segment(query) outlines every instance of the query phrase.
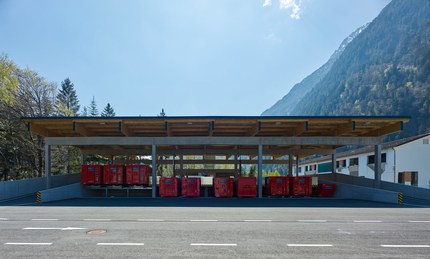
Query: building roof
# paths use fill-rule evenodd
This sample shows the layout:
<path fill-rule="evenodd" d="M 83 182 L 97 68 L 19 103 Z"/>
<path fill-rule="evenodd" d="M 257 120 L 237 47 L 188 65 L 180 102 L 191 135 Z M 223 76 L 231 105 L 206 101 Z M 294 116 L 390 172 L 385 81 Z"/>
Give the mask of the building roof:
<path fill-rule="evenodd" d="M 400 117 L 396 116 L 372 117 L 359 116 L 353 117 L 318 117 L 312 116 L 306 117 L 264 116 L 183 116 L 168 117 L 36 117 L 27 117 L 21 118 L 32 132 L 43 137 L 56 138 L 88 138 L 90 142 L 92 137 L 111 137 L 134 138 L 139 137 L 162 138 L 181 138 L 181 145 L 175 144 L 160 145 L 160 149 L 172 150 L 185 149 L 240 149 L 241 147 L 236 144 L 229 145 L 229 140 L 245 139 L 272 138 L 271 144 L 267 145 L 266 149 L 298 150 L 303 149 L 301 145 L 279 144 L 273 138 L 316 138 L 312 146 L 308 141 L 306 149 L 332 149 L 340 146 L 334 145 L 321 144 L 321 139 L 334 137 L 341 138 L 356 138 L 379 137 L 402 130 L 404 123 L 410 120 L 405 116 Z M 95 145 L 78 146 L 82 149 L 122 150 L 127 149 L 140 149 L 139 145 L 115 146 L 110 147 Z M 186 141 L 193 137 L 201 139 L 214 138 L 224 138 L 223 144 L 215 145 L 194 143 L 189 145 Z"/>

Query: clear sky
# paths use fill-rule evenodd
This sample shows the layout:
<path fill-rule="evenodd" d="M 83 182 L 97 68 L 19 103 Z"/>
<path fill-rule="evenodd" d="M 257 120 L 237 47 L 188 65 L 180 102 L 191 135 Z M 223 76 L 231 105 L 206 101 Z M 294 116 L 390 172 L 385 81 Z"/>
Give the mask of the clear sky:
<path fill-rule="evenodd" d="M 287 94 L 291 87 L 325 63 L 344 38 L 359 27 L 374 19 L 390 0 L 110 0 L 0 0 L 0 53 L 6 54 L 21 67 L 28 67 L 36 71 L 47 80 L 58 84 L 68 76 L 73 82 L 82 106 L 88 106 L 94 96 L 100 112 L 109 101 L 118 116 L 155 116 L 164 108 L 168 116 L 242 115 L 257 116 Z"/>

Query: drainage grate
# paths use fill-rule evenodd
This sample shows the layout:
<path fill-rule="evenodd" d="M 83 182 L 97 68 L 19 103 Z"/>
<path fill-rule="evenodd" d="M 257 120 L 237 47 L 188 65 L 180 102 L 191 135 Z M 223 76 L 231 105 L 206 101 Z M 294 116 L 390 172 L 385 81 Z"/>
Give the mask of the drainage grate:
<path fill-rule="evenodd" d="M 90 230 L 86 232 L 88 235 L 98 235 L 103 234 L 107 232 L 107 230 L 99 229 L 93 229 L 95 230 Z"/>

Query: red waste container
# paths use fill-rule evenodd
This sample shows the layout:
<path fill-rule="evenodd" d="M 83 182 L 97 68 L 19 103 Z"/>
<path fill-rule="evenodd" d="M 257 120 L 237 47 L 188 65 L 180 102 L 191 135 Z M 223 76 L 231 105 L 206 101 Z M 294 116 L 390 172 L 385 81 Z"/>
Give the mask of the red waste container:
<path fill-rule="evenodd" d="M 149 175 L 151 171 L 149 166 L 145 165 L 127 165 L 126 168 L 126 184 L 132 184 L 139 185 L 148 184 L 149 180 Z"/>
<path fill-rule="evenodd" d="M 269 177 L 265 177 L 265 191 L 266 195 L 271 196 L 288 196 L 290 192 L 289 183 L 289 177 L 283 176 L 273 176 Z"/>
<path fill-rule="evenodd" d="M 237 196 L 240 197 L 256 197 L 257 195 L 257 188 L 256 183 L 257 185 L 257 181 L 256 177 L 238 177 L 237 180 Z"/>
<path fill-rule="evenodd" d="M 122 165 L 106 165 L 104 166 L 103 177 L 103 184 L 114 185 L 120 185 L 124 183 L 124 166 Z"/>
<path fill-rule="evenodd" d="M 318 189 L 319 197 L 333 197 L 336 189 L 336 184 L 318 184 Z"/>
<path fill-rule="evenodd" d="M 85 185 L 97 185 L 102 183 L 102 178 L 103 166 L 101 165 L 82 165 L 81 168 L 81 183 Z"/>
<path fill-rule="evenodd" d="M 215 197 L 233 197 L 233 189 L 234 179 L 232 178 L 214 178 L 213 181 L 214 193 Z"/>
<path fill-rule="evenodd" d="M 199 178 L 182 178 L 182 196 L 185 197 L 199 197 L 200 195 L 200 187 L 201 179 Z"/>
<path fill-rule="evenodd" d="M 291 194 L 295 196 L 310 196 L 312 193 L 312 178 L 308 176 L 300 176 L 298 177 L 292 177 L 291 182 L 292 180 L 291 189 Z"/>
<path fill-rule="evenodd" d="M 168 177 L 161 177 L 159 183 L 159 196 L 162 197 L 177 197 L 178 195 L 178 188 L 179 182 L 178 178 L 174 177 L 166 178 Z"/>

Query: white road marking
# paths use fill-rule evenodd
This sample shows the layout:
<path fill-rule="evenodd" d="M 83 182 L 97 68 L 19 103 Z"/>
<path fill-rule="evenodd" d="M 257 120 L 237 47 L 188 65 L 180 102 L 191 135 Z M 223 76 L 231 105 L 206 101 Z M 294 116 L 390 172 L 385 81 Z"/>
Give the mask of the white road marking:
<path fill-rule="evenodd" d="M 381 223 L 384 221 L 376 220 L 355 220 L 352 222 L 357 223 Z"/>
<path fill-rule="evenodd" d="M 33 221 L 57 221 L 60 219 L 30 219 Z"/>
<path fill-rule="evenodd" d="M 272 220 L 243 220 L 246 222 L 272 222 Z"/>
<path fill-rule="evenodd" d="M 334 245 L 330 244 L 287 244 L 288 247 L 331 247 Z"/>
<path fill-rule="evenodd" d="M 85 221 L 111 221 L 111 219 L 82 219 Z"/>
<path fill-rule="evenodd" d="M 161 219 L 138 219 L 138 221 L 142 221 L 153 222 L 162 222 L 166 220 Z"/>
<path fill-rule="evenodd" d="M 194 246 L 237 246 L 237 244 L 228 244 L 212 243 L 192 243 L 189 245 Z"/>
<path fill-rule="evenodd" d="M 410 223 L 430 223 L 430 221 L 407 221 Z"/>
<path fill-rule="evenodd" d="M 311 222 L 319 223 L 323 223 L 328 221 L 326 220 L 298 220 L 298 222 L 308 222 L 313 223 Z"/>
<path fill-rule="evenodd" d="M 430 248 L 430 245 L 381 245 L 381 247 L 392 248 Z"/>
<path fill-rule="evenodd" d="M 217 222 L 218 220 L 203 219 L 198 219 L 194 220 L 190 220 L 190 222 Z"/>
<path fill-rule="evenodd" d="M 23 228 L 23 230 L 60 230 L 64 231 L 71 230 L 82 230 L 87 228 L 70 227 L 63 228 L 55 227 L 25 227 L 27 228 Z"/>
<path fill-rule="evenodd" d="M 97 245 L 104 246 L 142 246 L 145 244 L 143 243 L 97 243 Z"/>
<path fill-rule="evenodd" d="M 3 244 L 7 245 L 52 245 L 52 243 L 21 243 L 10 242 L 6 243 Z"/>
<path fill-rule="evenodd" d="M 0 218 L 1 221 L 5 221 L 9 219 L 7 218 Z"/>

